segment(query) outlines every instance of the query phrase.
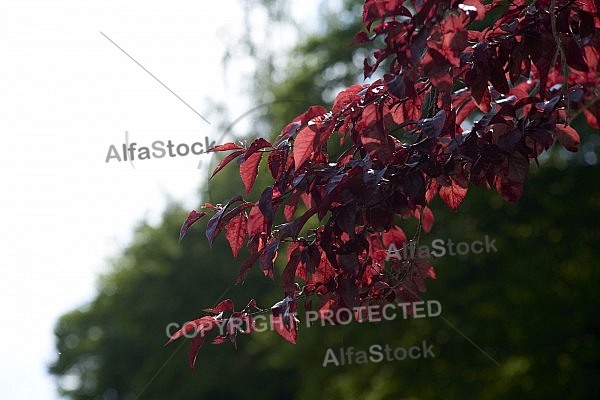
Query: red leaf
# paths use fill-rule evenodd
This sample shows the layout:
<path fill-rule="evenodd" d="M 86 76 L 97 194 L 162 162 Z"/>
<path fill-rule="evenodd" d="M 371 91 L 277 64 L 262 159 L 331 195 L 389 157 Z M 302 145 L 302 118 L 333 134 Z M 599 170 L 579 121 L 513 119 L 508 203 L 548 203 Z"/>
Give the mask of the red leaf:
<path fill-rule="evenodd" d="M 198 334 L 192 339 L 192 342 L 188 351 L 188 359 L 191 370 L 194 371 L 198 352 L 202 346 L 206 338 L 206 333 L 209 331 L 202 330 L 198 330 Z M 209 329 L 211 330 L 217 325 L 215 324 Z"/>
<path fill-rule="evenodd" d="M 206 212 L 202 212 L 198 213 L 197 211 L 193 210 L 192 210 L 184 222 L 180 230 L 179 241 L 180 242 L 186 234 L 188 230 L 192 225 L 203 217 L 207 214 Z"/>
<path fill-rule="evenodd" d="M 232 311 L 234 310 L 234 306 L 233 302 L 229 299 L 224 299 L 226 300 L 221 301 L 218 305 L 212 308 L 205 309 L 202 311 L 208 312 L 214 314 L 218 314 L 225 311 Z"/>
<path fill-rule="evenodd" d="M 554 132 L 558 141 L 568 150 L 572 152 L 577 152 L 579 143 L 580 143 L 580 138 L 577 132 L 570 126 L 565 126 L 558 123 L 555 127 Z"/>
<path fill-rule="evenodd" d="M 182 328 L 177 331 L 170 337 L 168 342 L 164 346 L 169 344 L 181 337 L 195 330 L 199 332 L 204 332 L 211 329 L 216 323 L 216 319 L 211 316 L 206 316 L 199 319 L 185 323 Z"/>
<path fill-rule="evenodd" d="M 426 191 L 426 202 L 427 204 L 431 203 L 431 202 L 437 193 L 438 194 L 439 187 L 439 183 L 435 180 L 429 180 L 429 185 Z"/>
<path fill-rule="evenodd" d="M 270 143 L 266 140 L 262 138 L 258 138 L 253 141 L 246 151 L 244 155 L 244 159 L 248 158 L 253 154 L 264 148 L 271 147 L 272 147 Z"/>
<path fill-rule="evenodd" d="M 306 208 L 311 208 L 313 204 L 312 197 L 313 196 L 309 193 L 302 193 L 300 196 L 301 199 Z"/>
<path fill-rule="evenodd" d="M 324 107 L 320 106 L 311 106 L 306 112 L 302 114 L 297 117 L 289 124 L 284 128 L 278 137 L 280 139 L 286 136 L 290 138 L 294 136 L 298 130 L 304 125 L 305 125 L 312 119 L 316 117 L 327 113 L 327 111 Z"/>
<path fill-rule="evenodd" d="M 298 170 L 310 156 L 313 152 L 314 141 L 316 133 L 309 125 L 300 131 L 296 137 L 294 141 L 293 152 L 295 167 L 296 170 Z"/>
<path fill-rule="evenodd" d="M 237 216 L 231 219 L 231 220 L 226 227 L 226 237 L 231 247 L 234 258 L 237 258 L 240 250 L 243 245 L 246 238 L 248 217 L 243 213 L 242 213 Z"/>
<path fill-rule="evenodd" d="M 327 113 L 327 111 L 324 107 L 320 106 L 311 106 L 305 113 L 300 116 L 300 122 L 304 125 L 314 118 L 322 115 Z"/>
<path fill-rule="evenodd" d="M 250 210 L 248 222 L 248 236 L 253 236 L 256 234 L 263 232 L 267 232 L 267 223 L 265 217 L 262 213 L 257 205 Z"/>
<path fill-rule="evenodd" d="M 466 23 L 465 18 L 452 15 L 444 21 L 441 24 L 443 34 L 440 51 L 447 59 L 450 63 L 456 67 L 461 66 L 460 58 L 461 54 L 465 52 L 465 49 L 468 45 L 468 34 L 465 28 Z"/>
<path fill-rule="evenodd" d="M 405 234 L 401 228 L 397 226 L 393 226 L 389 231 L 382 233 L 382 240 L 384 245 L 386 249 L 389 248 L 392 243 L 397 246 L 401 245 L 407 241 Z"/>
<path fill-rule="evenodd" d="M 464 91 L 460 96 L 456 98 L 456 103 L 455 108 L 458 109 L 456 120 L 456 124 L 459 125 L 474 111 L 477 109 L 477 105 L 474 99 L 470 96 L 468 91 Z"/>
<path fill-rule="evenodd" d="M 221 145 L 218 145 L 208 150 L 207 153 L 212 152 L 223 151 L 234 150 L 238 150 L 243 149 L 243 147 L 237 144 L 232 142 L 231 142 L 226 143 Z"/>
<path fill-rule="evenodd" d="M 466 195 L 467 189 L 460 186 L 453 181 L 451 186 L 444 186 L 440 187 L 439 194 L 440 196 L 451 209 L 456 210 L 458 206 L 462 201 Z"/>
<path fill-rule="evenodd" d="M 332 113 L 336 114 L 341 111 L 346 107 L 353 102 L 358 102 L 362 99 L 358 93 L 363 90 L 363 86 L 358 84 L 354 84 L 345 90 L 341 92 L 337 95 L 332 108 Z"/>
<path fill-rule="evenodd" d="M 366 0 L 363 10 L 363 22 L 367 29 L 370 29 L 373 22 L 388 16 L 401 15 L 411 17 L 412 15 L 408 9 L 402 5 L 403 1 L 397 0 Z"/>
<path fill-rule="evenodd" d="M 212 344 L 221 344 L 227 341 L 227 336 L 225 335 L 223 336 L 219 336 L 215 337 L 215 338 L 212 342 Z"/>
<path fill-rule="evenodd" d="M 211 176 L 211 178 L 223 168 L 230 162 L 234 159 L 238 157 L 246 151 L 242 150 L 238 150 L 228 155 L 222 160 L 214 171 Z"/>
<path fill-rule="evenodd" d="M 390 160 L 395 145 L 392 138 L 385 132 L 385 124 L 392 121 L 392 117 L 389 113 L 384 115 L 379 105 L 375 104 L 371 104 L 365 107 L 362 114 L 362 118 L 357 125 L 357 129 L 362 129 L 362 134 L 360 138 L 361 143 L 372 159 L 380 161 L 385 164 Z"/>
<path fill-rule="evenodd" d="M 251 190 L 258 174 L 258 169 L 262 156 L 262 152 L 255 152 L 248 158 L 244 160 L 240 166 L 240 175 L 245 186 L 246 190 L 247 195 Z"/>
<path fill-rule="evenodd" d="M 425 207 L 421 210 L 423 210 L 422 220 L 422 224 L 423 228 L 426 233 L 430 232 L 434 223 L 434 216 L 430 208 L 429 207 Z M 415 214 L 417 218 L 421 218 L 419 210 L 415 210 Z"/>

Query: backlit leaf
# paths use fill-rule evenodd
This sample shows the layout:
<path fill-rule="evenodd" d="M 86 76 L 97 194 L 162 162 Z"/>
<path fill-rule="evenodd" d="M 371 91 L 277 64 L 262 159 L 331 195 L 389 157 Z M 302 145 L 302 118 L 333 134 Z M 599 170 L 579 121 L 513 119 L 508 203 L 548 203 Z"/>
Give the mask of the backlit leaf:
<path fill-rule="evenodd" d="M 184 222 L 180 230 L 179 241 L 180 243 L 183 238 L 191 226 L 207 214 L 206 212 L 200 212 L 200 213 L 194 210 L 192 210 Z"/>
<path fill-rule="evenodd" d="M 561 124 L 557 124 L 554 130 L 557 140 L 568 150 L 572 152 L 577 152 L 580 141 L 579 134 L 570 126 L 565 126 Z"/>
<path fill-rule="evenodd" d="M 243 246 L 246 238 L 247 230 L 247 224 L 248 220 L 247 216 L 243 212 L 237 216 L 233 218 L 229 222 L 226 227 L 226 237 L 231 247 L 234 258 L 237 258 L 240 250 Z"/>
<path fill-rule="evenodd" d="M 444 186 L 440 187 L 439 192 L 440 196 L 444 201 L 451 209 L 456 210 L 466 195 L 467 189 L 461 187 L 457 184 L 453 182 L 451 186 Z"/>

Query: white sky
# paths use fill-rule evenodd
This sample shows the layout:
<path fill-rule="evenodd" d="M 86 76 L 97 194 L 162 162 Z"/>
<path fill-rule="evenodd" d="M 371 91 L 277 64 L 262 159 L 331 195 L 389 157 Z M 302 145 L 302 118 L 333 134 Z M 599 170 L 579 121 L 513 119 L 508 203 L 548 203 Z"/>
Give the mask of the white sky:
<path fill-rule="evenodd" d="M 228 40 L 236 37 L 241 30 L 242 11 L 237 0 L 211 1 L 202 0 L 169 2 L 153 0 L 133 1 L 102 0 L 54 1 L 3 0 L 0 10 L 0 184 L 0 218 L 2 237 L 0 252 L 0 399 L 58 399 L 54 382 L 47 374 L 47 365 L 56 358 L 52 331 L 57 317 L 94 297 L 97 274 L 106 270 L 106 258 L 117 254 L 126 244 L 137 221 L 145 217 L 156 222 L 170 197 L 192 208 L 198 200 L 195 193 L 206 171 L 196 169 L 202 155 L 134 161 L 135 169 L 127 162 L 105 161 L 110 144 L 120 149 L 128 130 L 130 142 L 147 147 L 156 140 L 190 144 L 208 138 L 218 140 L 217 117 L 210 112 L 212 102 L 229 102 L 237 116 L 247 110 L 233 70 L 226 86 L 221 64 L 222 53 Z M 198 112 L 214 123 L 210 126 L 101 35 L 100 30 L 104 33 Z M 297 15 L 308 14 L 306 4 L 296 3 L 293 7 Z M 273 31 L 273 40 L 289 37 Z"/>

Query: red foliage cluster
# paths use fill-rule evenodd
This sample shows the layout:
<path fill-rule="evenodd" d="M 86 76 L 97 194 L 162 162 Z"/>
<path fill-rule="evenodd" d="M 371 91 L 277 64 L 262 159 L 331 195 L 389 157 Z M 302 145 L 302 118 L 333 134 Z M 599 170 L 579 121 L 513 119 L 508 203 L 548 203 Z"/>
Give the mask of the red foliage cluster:
<path fill-rule="evenodd" d="M 280 275 L 285 298 L 270 309 L 279 333 L 289 342 L 296 342 L 297 322 L 295 312 L 298 300 L 316 296 L 319 300 L 319 312 L 376 304 L 417 301 L 419 292 L 425 292 L 425 279 L 436 278 L 432 266 L 422 259 L 386 260 L 386 250 L 391 243 L 402 245 L 408 241 L 397 221 L 416 216 L 425 232 L 433 225 L 433 212 L 427 207 L 437 194 L 455 211 L 463 199 L 470 184 L 495 187 L 507 201 L 516 201 L 522 194 L 530 163 L 557 141 L 570 151 L 576 151 L 580 138 L 567 119 L 575 113 L 584 113 L 591 127 L 600 128 L 599 74 L 600 46 L 600 1 L 526 0 L 481 2 L 477 0 L 417 0 L 410 3 L 397 0 L 366 0 L 362 16 L 366 30 L 356 35 L 354 45 L 382 39 L 383 44 L 364 65 L 365 78 L 385 67 L 387 72 L 370 84 L 351 86 L 337 96 L 331 111 L 315 105 L 286 126 L 272 144 L 261 137 L 248 146 L 231 143 L 216 147 L 215 151 L 232 151 L 218 166 L 215 173 L 237 158 L 247 195 L 253 187 L 264 154 L 274 183 L 263 190 L 259 200 L 251 203 L 239 195 L 221 206 L 206 205 L 203 213 L 192 212 L 182 227 L 181 238 L 192 224 L 212 210 L 205 234 L 211 244 L 224 228 L 235 257 L 245 244 L 251 253 L 241 266 L 238 283 L 256 263 L 267 276 L 274 277 L 277 252 L 287 247 L 287 264 Z M 333 161 L 327 147 L 336 134 L 344 151 Z M 192 367 L 203 338 L 192 342 L 190 360 Z M 235 314 L 232 303 L 225 310 L 233 316 L 250 318 L 249 308 Z M 197 319 L 196 329 L 205 329 L 216 317 Z M 305 225 L 315 215 L 319 222 L 317 229 L 306 229 Z M 274 224 L 279 212 L 287 222 Z"/>

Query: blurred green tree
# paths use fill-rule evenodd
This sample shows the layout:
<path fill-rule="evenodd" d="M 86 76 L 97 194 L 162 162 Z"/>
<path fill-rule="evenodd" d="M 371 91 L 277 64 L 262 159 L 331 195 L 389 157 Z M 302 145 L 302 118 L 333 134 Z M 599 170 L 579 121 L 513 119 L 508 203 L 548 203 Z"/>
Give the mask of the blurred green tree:
<path fill-rule="evenodd" d="M 132 243 L 113 262 L 112 271 L 101 278 L 97 296 L 87 305 L 62 316 L 55 329 L 59 357 L 50 368 L 65 395 L 72 399 L 223 399 L 248 398 L 267 399 L 362 398 L 369 399 L 490 398 L 599 398 L 600 392 L 595 382 L 600 378 L 599 297 L 600 272 L 596 266 L 599 255 L 600 189 L 596 183 L 600 173 L 595 145 L 584 146 L 580 157 L 566 162 L 558 151 L 543 169 L 532 174 L 519 204 L 507 204 L 491 191 L 471 190 L 456 214 L 440 206 L 433 231 L 420 239 L 422 243 L 451 238 L 455 242 L 480 240 L 485 234 L 496 240 L 498 252 L 443 257 L 432 261 L 438 273 L 424 299 L 442 303 L 442 317 L 386 321 L 376 325 L 369 323 L 307 328 L 302 320 L 298 344 L 294 347 L 269 331 L 240 338 L 237 353 L 230 347 L 207 345 L 200 352 L 197 372 L 190 375 L 184 353 L 186 341 L 164 348 L 169 323 L 183 324 L 189 317 L 214 304 L 226 295 L 240 305 L 253 296 L 264 308 L 280 297 L 281 288 L 254 270 L 245 285 L 232 285 L 238 272 L 227 243 L 221 237 L 211 250 L 200 233 L 206 222 L 200 222 L 180 245 L 177 241 L 179 229 L 187 213 L 175 204 L 165 211 L 158 227 L 140 223 Z M 355 19 L 342 17 L 309 37 L 295 49 L 303 54 L 301 62 L 294 58 L 284 80 L 273 81 L 257 75 L 256 82 L 264 88 L 256 97 L 257 102 L 298 98 L 317 104 L 330 103 L 332 87 L 352 84 L 360 73 L 352 60 L 349 44 L 359 25 Z M 323 366 L 326 350 L 353 347 L 364 350 L 374 344 L 408 347 L 425 340 L 434 347 L 435 358 L 339 366 Z M 260 120 L 276 134 L 277 129 L 307 108 L 304 103 L 276 102 Z M 211 183 L 211 199 L 225 199 L 239 192 L 239 178 L 231 167 Z M 361 2 L 345 1 L 339 15 L 358 15 L 351 9 Z M 590 132 L 588 143 L 598 143 L 598 134 Z"/>

